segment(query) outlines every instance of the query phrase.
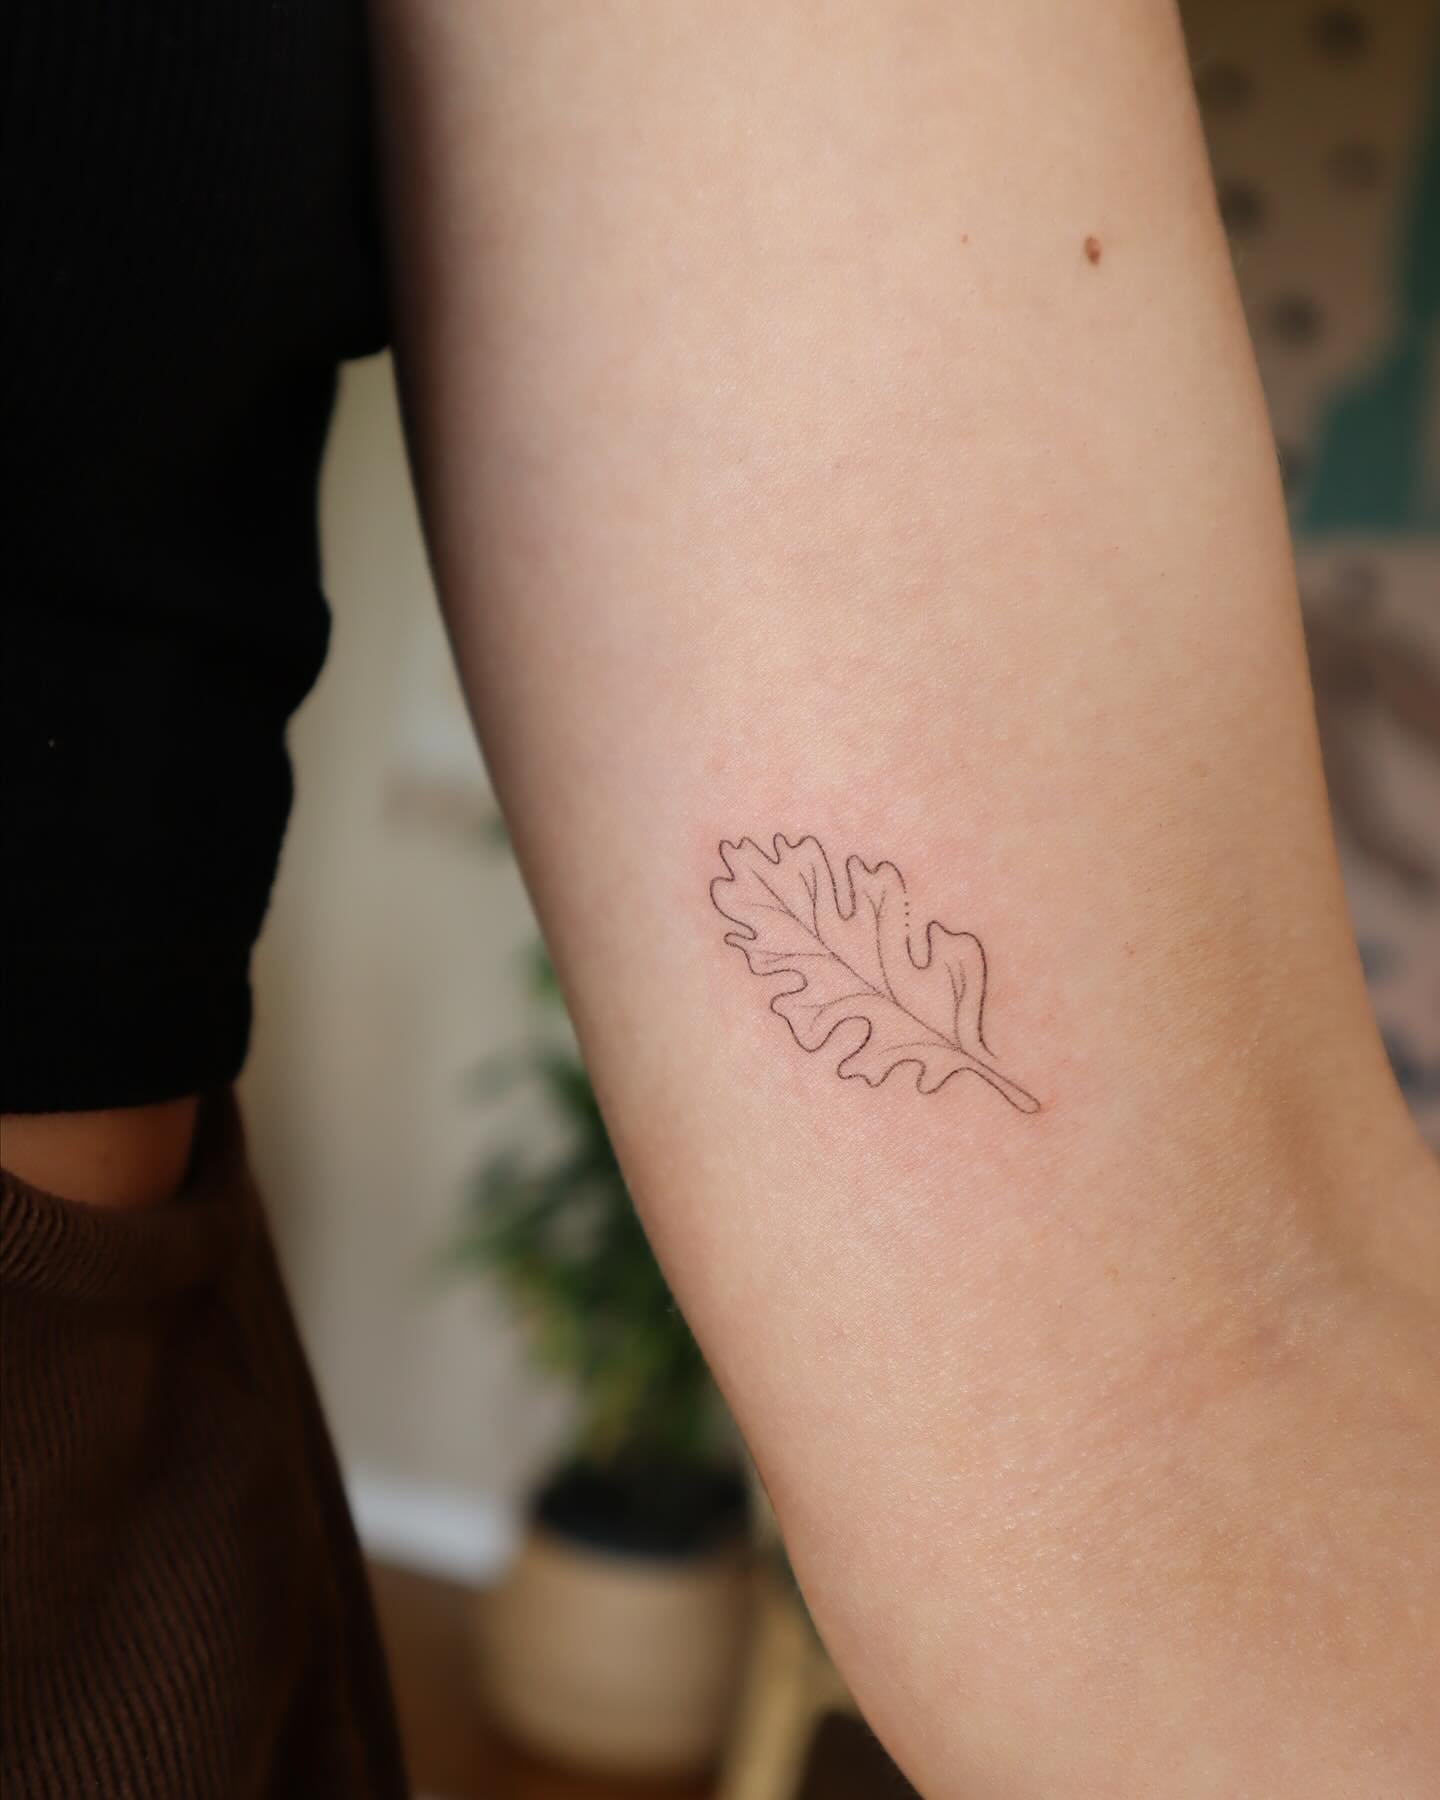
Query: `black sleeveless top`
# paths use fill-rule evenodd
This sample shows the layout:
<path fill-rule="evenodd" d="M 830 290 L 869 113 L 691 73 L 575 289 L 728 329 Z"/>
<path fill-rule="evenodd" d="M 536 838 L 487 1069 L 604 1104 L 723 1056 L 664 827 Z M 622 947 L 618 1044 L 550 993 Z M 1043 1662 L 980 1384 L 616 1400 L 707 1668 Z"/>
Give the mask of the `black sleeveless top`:
<path fill-rule="evenodd" d="M 363 0 L 8 0 L 0 10 L 0 505 L 4 511 L 0 645 L 1 1111 L 73 1110 L 157 1101 L 229 1080 L 243 1063 L 251 1021 L 248 961 L 267 903 L 293 793 L 285 725 L 324 661 L 329 623 L 317 552 L 316 484 L 340 360 L 378 350 L 386 333 L 372 171 Z"/>

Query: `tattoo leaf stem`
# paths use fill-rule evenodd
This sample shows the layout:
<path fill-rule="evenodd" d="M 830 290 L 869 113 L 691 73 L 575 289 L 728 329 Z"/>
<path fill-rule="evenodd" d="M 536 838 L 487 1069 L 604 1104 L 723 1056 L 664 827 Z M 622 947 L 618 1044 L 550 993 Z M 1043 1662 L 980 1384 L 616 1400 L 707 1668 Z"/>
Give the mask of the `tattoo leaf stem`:
<path fill-rule="evenodd" d="M 996 1066 L 982 1034 L 987 965 L 980 939 L 968 932 L 952 932 L 933 919 L 916 939 L 904 878 L 892 862 L 867 865 L 858 855 L 847 858 L 838 884 L 825 850 L 813 835 L 794 841 L 775 835 L 772 856 L 751 839 L 720 843 L 719 852 L 727 873 L 711 882 L 711 900 L 732 927 L 723 940 L 743 952 L 754 975 L 793 977 L 771 994 L 770 1009 L 785 1020 L 802 1049 L 819 1051 L 837 1028 L 853 1020 L 865 1024 L 865 1039 L 839 1061 L 837 1074 L 878 1086 L 902 1064 L 918 1064 L 917 1089 L 931 1095 L 955 1075 L 976 1074 L 1021 1113 L 1037 1113 L 1041 1103 Z"/>

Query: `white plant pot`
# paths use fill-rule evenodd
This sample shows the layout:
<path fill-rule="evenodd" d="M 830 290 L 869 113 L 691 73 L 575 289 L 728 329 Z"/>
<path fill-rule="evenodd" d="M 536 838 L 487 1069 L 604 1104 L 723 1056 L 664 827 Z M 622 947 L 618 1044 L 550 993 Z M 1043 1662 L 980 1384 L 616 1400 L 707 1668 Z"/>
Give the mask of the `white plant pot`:
<path fill-rule="evenodd" d="M 592 1769 L 633 1775 L 682 1777 L 705 1770 L 719 1754 L 734 1709 L 749 1610 L 748 1551 L 743 1542 L 705 1554 L 667 1558 L 603 1551 L 532 1524 L 516 1561 L 501 1584 L 478 1599 L 479 1680 L 489 1713 L 504 1730 L 545 1757 Z"/>

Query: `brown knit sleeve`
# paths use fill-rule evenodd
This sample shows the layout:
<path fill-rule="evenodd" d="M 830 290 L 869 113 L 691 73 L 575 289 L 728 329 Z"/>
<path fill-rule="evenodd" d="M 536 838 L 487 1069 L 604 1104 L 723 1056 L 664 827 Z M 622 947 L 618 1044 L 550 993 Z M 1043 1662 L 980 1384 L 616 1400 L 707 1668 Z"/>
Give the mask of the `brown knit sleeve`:
<path fill-rule="evenodd" d="M 223 1086 L 204 1096 L 190 1169 L 179 1194 L 164 1206 L 134 1210 L 89 1207 L 0 1170 L 0 1531 L 0 1791 L 10 1800 L 94 1795 L 110 1800 L 205 1800 L 209 1796 L 401 1796 L 407 1791 L 364 1574 L 336 1468 L 246 1160 L 243 1123 L 232 1089 Z"/>

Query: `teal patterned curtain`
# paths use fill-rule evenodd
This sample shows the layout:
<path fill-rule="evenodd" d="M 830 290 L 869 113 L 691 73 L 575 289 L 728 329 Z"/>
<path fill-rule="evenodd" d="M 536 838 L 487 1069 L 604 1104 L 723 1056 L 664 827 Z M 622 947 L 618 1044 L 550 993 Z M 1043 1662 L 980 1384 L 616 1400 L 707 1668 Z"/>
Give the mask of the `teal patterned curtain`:
<path fill-rule="evenodd" d="M 1440 65 L 1437 61 L 1411 200 L 1403 220 L 1396 282 L 1397 328 L 1377 365 L 1341 388 L 1328 404 L 1318 434 L 1314 469 L 1303 490 L 1295 521 L 1297 534 L 1307 539 L 1339 534 L 1440 535 L 1440 432 L 1433 419 L 1440 390 Z"/>

